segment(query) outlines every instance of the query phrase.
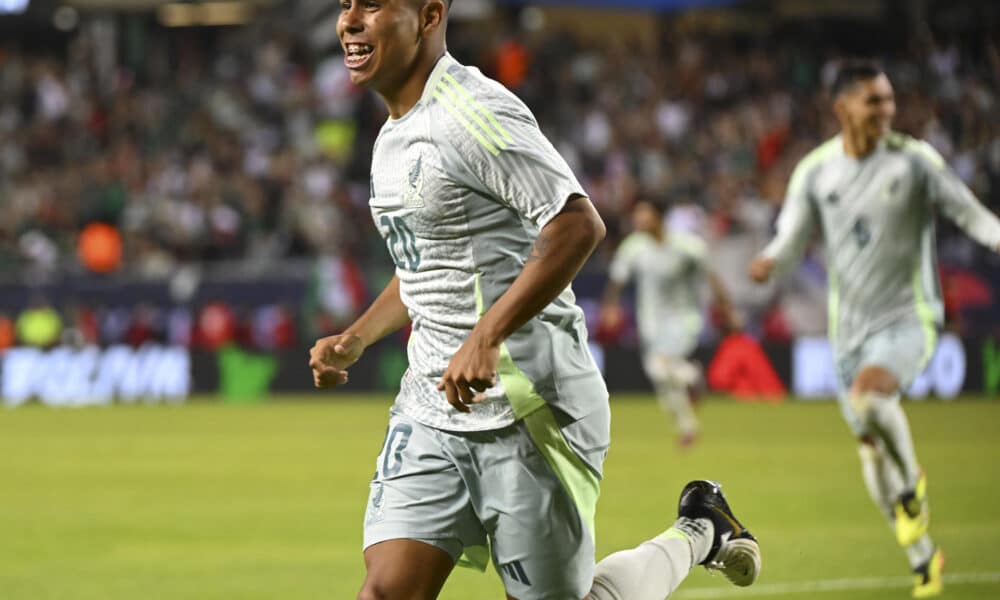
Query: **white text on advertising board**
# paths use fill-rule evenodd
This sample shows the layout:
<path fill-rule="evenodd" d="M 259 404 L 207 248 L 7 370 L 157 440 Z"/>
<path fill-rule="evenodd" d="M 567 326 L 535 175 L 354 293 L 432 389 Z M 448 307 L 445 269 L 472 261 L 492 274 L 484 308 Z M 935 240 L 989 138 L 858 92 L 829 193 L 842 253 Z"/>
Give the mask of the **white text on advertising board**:
<path fill-rule="evenodd" d="M 189 395 L 191 384 L 190 356 L 186 347 L 150 345 L 135 348 L 118 345 L 103 349 L 91 346 L 82 348 L 59 347 L 46 351 L 33 348 L 18 347 L 9 349 L 3 354 L 0 369 L 0 394 L 4 405 L 13 407 L 23 404 L 36 397 L 44 404 L 54 406 L 79 406 L 108 404 L 116 400 L 127 403 L 142 402 L 181 402 Z"/>

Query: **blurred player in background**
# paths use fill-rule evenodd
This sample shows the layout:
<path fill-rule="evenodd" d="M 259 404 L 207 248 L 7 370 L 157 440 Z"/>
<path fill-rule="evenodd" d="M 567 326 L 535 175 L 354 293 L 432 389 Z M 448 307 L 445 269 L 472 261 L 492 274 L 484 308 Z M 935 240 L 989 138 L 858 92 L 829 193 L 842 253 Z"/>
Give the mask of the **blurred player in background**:
<path fill-rule="evenodd" d="M 693 235 L 667 230 L 664 219 L 666 209 L 664 201 L 643 200 L 637 203 L 632 212 L 633 232 L 621 242 L 611 265 L 608 285 L 605 291 L 601 313 L 602 323 L 612 327 L 623 319 L 620 304 L 621 292 L 630 279 L 636 278 L 636 311 L 645 371 L 653 384 L 659 403 L 664 411 L 674 414 L 682 447 L 690 446 L 695 441 L 699 428 L 692 402 L 692 394 L 702 383 L 702 368 L 689 358 L 696 348 L 704 327 L 703 310 L 698 294 L 707 278 L 726 330 L 736 329 L 738 321 L 732 310 L 727 291 L 708 263 L 706 243 Z"/>
<path fill-rule="evenodd" d="M 541 133 L 532 114 L 518 98 L 474 69 L 460 65 L 445 50 L 447 7 L 444 0 L 344 0 L 337 27 L 353 82 L 377 91 L 391 113 L 375 144 L 371 176 L 371 210 L 396 266 L 396 275 L 369 309 L 342 334 L 318 340 L 309 360 L 317 387 L 341 385 L 366 347 L 412 321 L 408 369 L 403 377 L 371 488 L 365 522 L 366 577 L 359 598 L 435 599 L 457 561 L 485 569 L 491 555 L 511 599 L 662 600 L 700 563 L 719 570 L 739 586 L 752 584 L 761 566 L 757 543 L 731 513 L 716 483 L 694 481 L 682 491 L 678 520 L 667 531 L 631 550 L 617 553 L 594 566 L 594 517 L 603 460 L 608 446 L 610 416 L 606 386 L 589 352 L 584 320 L 568 285 L 604 235 L 604 225 L 568 166 Z"/>
<path fill-rule="evenodd" d="M 830 290 L 828 327 L 841 383 L 840 402 L 844 417 L 859 441 L 864 481 L 873 499 L 889 519 L 916 575 L 913 596 L 922 599 L 942 592 L 943 555 L 928 535 L 929 517 L 926 476 L 919 464 L 906 417 L 900 405 L 900 395 L 922 371 L 935 350 L 938 329 L 943 325 L 943 307 L 935 256 L 935 214 L 939 211 L 979 242 L 1000 252 L 1000 221 L 984 208 L 929 144 L 894 132 L 890 128 L 896 109 L 892 85 L 883 71 L 873 63 L 846 63 L 833 86 L 834 108 L 842 132 L 806 156 L 794 171 L 778 223 L 777 237 L 750 266 L 751 276 L 760 283 L 794 265 L 818 226 L 825 241 Z"/>

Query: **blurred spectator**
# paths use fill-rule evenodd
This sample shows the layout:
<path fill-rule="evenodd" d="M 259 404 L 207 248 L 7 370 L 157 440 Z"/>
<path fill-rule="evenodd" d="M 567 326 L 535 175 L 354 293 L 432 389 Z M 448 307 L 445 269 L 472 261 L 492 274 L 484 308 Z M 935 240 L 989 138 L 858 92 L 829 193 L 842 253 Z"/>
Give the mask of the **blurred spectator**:
<path fill-rule="evenodd" d="M 193 339 L 193 346 L 209 350 L 217 350 L 227 345 L 237 341 L 239 323 L 235 312 L 226 304 L 219 302 L 214 302 L 206 305 L 200 312 L 197 319 Z"/>
<path fill-rule="evenodd" d="M 310 335 L 342 329 L 370 299 L 362 276 L 385 264 L 385 249 L 370 221 L 368 161 L 385 113 L 380 102 L 351 84 L 340 54 L 316 52 L 299 33 L 285 8 L 248 26 L 193 33 L 149 27 L 143 53 L 117 66 L 85 26 L 69 37 L 68 45 L 39 54 L 11 43 L 0 60 L 0 277 L 36 278 L 80 270 L 73 253 L 89 243 L 88 226 L 119 235 L 117 244 L 102 233 L 84 261 L 93 270 L 153 280 L 171 278 L 194 263 L 219 262 L 277 268 L 291 260 L 316 261 L 311 294 L 300 308 Z M 670 225 L 699 233 L 709 239 L 715 260 L 752 332 L 808 333 L 823 328 L 824 275 L 817 261 L 809 261 L 787 285 L 760 288 L 747 281 L 745 261 L 765 243 L 795 161 L 836 131 L 824 86 L 830 82 L 846 42 L 836 28 L 817 36 L 785 27 L 758 34 L 719 35 L 686 33 L 673 16 L 662 19 L 662 38 L 650 45 L 612 37 L 590 38 L 561 29 L 507 30 L 493 37 L 455 22 L 449 49 L 461 60 L 478 65 L 520 95 L 536 115 L 542 128 L 574 169 L 608 225 L 608 238 L 589 267 L 601 271 L 618 241 L 628 233 L 628 210 L 642 194 L 667 195 L 674 203 Z M 970 35 L 953 44 L 895 24 L 902 35 L 871 41 L 896 84 L 899 107 L 898 129 L 929 140 L 990 208 L 1000 210 L 1000 53 L 988 35 Z M 193 316 L 188 307 L 160 307 L 151 322 L 145 308 L 91 307 L 101 343 L 135 342 L 149 338 L 213 345 L 238 339 L 263 346 L 284 345 L 288 307 L 247 307 L 245 313 L 212 304 Z M 979 272 L 997 302 L 999 262 L 945 224 L 940 229 L 941 262 L 946 268 Z M 957 311 L 989 312 L 982 304 L 954 303 Z"/>

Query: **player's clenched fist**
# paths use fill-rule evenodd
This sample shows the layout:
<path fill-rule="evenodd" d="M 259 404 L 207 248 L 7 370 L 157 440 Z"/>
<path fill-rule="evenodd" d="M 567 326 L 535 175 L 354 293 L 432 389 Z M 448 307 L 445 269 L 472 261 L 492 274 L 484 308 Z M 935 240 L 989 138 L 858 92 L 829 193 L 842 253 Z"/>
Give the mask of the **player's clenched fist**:
<path fill-rule="evenodd" d="M 773 258 L 759 257 L 750 264 L 749 273 L 750 277 L 757 283 L 764 283 L 768 281 L 775 267 L 775 261 Z"/>
<path fill-rule="evenodd" d="M 477 403 L 483 398 L 482 393 L 496 385 L 496 375 L 500 352 L 499 345 L 493 345 L 483 340 L 474 329 L 459 350 L 452 358 L 437 387 L 445 393 L 447 401 L 456 409 L 466 413 L 471 412 L 469 405 Z"/>
<path fill-rule="evenodd" d="M 314 385 L 318 388 L 327 388 L 348 383 L 348 373 L 347 368 L 354 364 L 361 356 L 364 350 L 363 342 L 358 336 L 349 334 L 340 334 L 319 339 L 310 350 L 310 360 L 309 365 L 312 370 L 314 381 Z"/>

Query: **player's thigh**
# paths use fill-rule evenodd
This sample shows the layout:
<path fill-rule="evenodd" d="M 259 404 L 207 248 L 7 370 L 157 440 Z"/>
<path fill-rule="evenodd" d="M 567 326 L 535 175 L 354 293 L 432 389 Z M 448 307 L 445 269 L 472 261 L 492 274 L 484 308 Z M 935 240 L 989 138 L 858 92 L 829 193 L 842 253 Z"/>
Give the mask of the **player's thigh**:
<path fill-rule="evenodd" d="M 864 394 L 875 393 L 890 395 L 908 388 L 925 366 L 934 342 L 933 336 L 919 326 L 907 324 L 885 329 L 873 335 L 858 348 L 837 357 L 837 367 L 839 383 L 838 402 L 845 421 L 855 436 L 861 439 L 870 434 L 867 416 L 864 409 Z"/>
<path fill-rule="evenodd" d="M 936 334 L 915 324 L 907 324 L 888 328 L 872 336 L 864 345 L 859 367 L 851 389 L 856 393 L 873 392 L 888 395 L 907 389 L 924 368 L 933 351 L 936 340 Z"/>
<path fill-rule="evenodd" d="M 384 590 L 404 590 L 407 581 L 421 581 L 419 589 L 432 589 L 443 581 L 466 547 L 486 545 L 486 533 L 475 514 L 468 489 L 448 453 L 444 451 L 440 432 L 424 426 L 398 413 L 393 413 L 382 449 L 377 458 L 375 475 L 371 483 L 364 527 L 365 559 L 369 569 L 365 589 Z M 394 557 L 400 553 L 427 556 L 427 562 L 416 560 L 397 561 Z M 436 565 L 428 573 L 427 565 Z"/>
<path fill-rule="evenodd" d="M 595 565 L 593 519 L 598 487 L 598 476 L 591 464 L 599 470 L 606 448 L 607 414 L 602 410 L 565 426 L 575 444 L 571 444 L 547 407 L 517 425 L 516 434 L 503 439 L 481 462 L 491 465 L 483 469 L 482 496 L 477 502 L 491 535 L 494 563 L 510 596 L 519 600 L 566 599 L 584 598 L 591 587 Z M 573 447 L 581 445 L 581 440 L 591 440 L 593 451 Z"/>
<path fill-rule="evenodd" d="M 367 548 L 364 553 L 366 569 L 366 577 L 359 595 L 359 600 L 435 600 L 454 567 L 454 559 L 449 553 L 436 546 L 414 540 L 400 539 L 381 542 Z"/>
<path fill-rule="evenodd" d="M 643 352 L 642 361 L 644 370 L 648 378 L 655 384 L 663 382 L 674 381 L 681 383 L 688 383 L 698 378 L 698 367 L 686 358 L 691 355 L 697 346 L 697 338 L 692 338 L 684 340 L 677 340 L 649 348 Z"/>

